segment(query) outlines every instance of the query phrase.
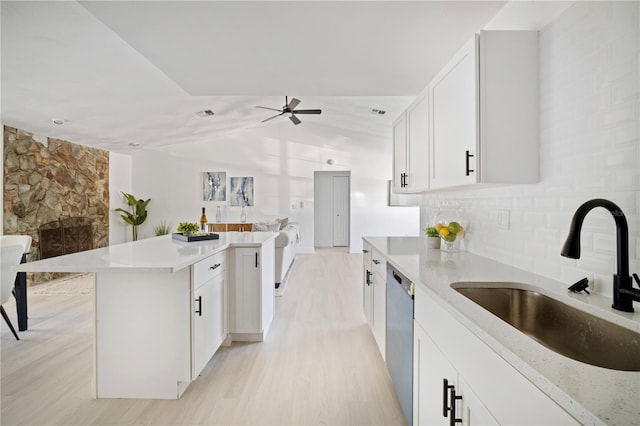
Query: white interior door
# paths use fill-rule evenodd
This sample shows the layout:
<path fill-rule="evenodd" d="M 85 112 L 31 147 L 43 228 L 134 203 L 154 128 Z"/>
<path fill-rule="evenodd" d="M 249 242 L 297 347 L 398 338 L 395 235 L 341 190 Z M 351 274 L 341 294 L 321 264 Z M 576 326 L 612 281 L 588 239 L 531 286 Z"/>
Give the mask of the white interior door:
<path fill-rule="evenodd" d="M 333 201 L 332 205 L 333 213 L 333 224 L 332 228 L 333 234 L 333 247 L 344 247 L 349 246 L 349 200 L 350 196 L 349 185 L 349 176 L 333 176 L 332 181 L 332 195 Z"/>

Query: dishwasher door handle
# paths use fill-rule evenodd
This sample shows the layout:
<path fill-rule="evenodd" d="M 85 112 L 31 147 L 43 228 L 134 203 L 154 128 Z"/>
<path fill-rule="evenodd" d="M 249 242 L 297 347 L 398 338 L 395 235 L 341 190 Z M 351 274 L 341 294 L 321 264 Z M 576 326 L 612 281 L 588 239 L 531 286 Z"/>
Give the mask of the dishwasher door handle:
<path fill-rule="evenodd" d="M 402 283 L 402 279 L 396 272 L 392 270 L 392 275 L 395 280 L 400 284 Z"/>

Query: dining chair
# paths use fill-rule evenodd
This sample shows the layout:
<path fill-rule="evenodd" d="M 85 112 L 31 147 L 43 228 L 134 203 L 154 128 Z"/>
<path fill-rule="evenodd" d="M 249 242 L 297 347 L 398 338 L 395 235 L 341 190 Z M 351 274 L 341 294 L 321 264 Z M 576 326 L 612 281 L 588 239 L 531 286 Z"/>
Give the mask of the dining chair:
<path fill-rule="evenodd" d="M 3 306 L 8 301 L 11 296 L 17 274 L 13 267 L 19 265 L 21 261 L 23 253 L 23 245 L 4 245 L 0 247 L 0 265 L 1 269 L 0 280 L 0 313 L 11 330 L 16 339 L 20 340 Z"/>
<path fill-rule="evenodd" d="M 18 320 L 18 331 L 26 331 L 28 327 L 27 279 L 26 272 L 19 272 L 16 277 L 14 287 L 12 292 L 16 300 L 16 308 Z M 23 245 L 23 253 L 21 263 L 25 263 L 27 261 L 27 257 L 31 250 L 32 241 L 32 237 L 28 235 L 2 235 L 0 238 L 0 246 Z"/>

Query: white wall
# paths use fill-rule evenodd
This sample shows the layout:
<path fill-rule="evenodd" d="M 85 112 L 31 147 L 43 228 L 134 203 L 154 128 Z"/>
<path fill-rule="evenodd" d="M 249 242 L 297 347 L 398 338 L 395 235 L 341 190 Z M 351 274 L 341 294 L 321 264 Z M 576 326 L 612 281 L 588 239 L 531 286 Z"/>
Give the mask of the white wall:
<path fill-rule="evenodd" d="M 131 156 L 127 155 L 109 152 L 109 190 L 110 200 L 109 223 L 109 245 L 117 244 L 132 240 L 132 233 L 131 226 L 127 225 L 121 218 L 119 213 L 114 211 L 115 208 L 123 208 L 128 210 L 127 204 L 121 192 L 132 193 L 132 161 Z"/>
<path fill-rule="evenodd" d="M 576 2 L 540 32 L 540 142 L 541 180 L 539 184 L 436 193 L 424 195 L 421 210 L 421 223 L 424 227 L 442 202 L 461 206 L 470 222 L 465 240 L 467 250 L 546 276 L 563 281 L 567 286 L 585 276 L 595 278 L 599 293 L 612 295 L 612 275 L 616 269 L 616 241 L 614 219 L 603 209 L 594 209 L 586 218 L 582 231 L 582 255 L 580 260 L 564 259 L 559 253 L 566 237 L 573 213 L 580 204 L 592 198 L 605 198 L 617 203 L 624 211 L 629 224 L 631 272 L 640 272 L 640 175 L 639 30 L 639 2 Z M 510 211 L 511 225 L 509 231 L 497 228 L 497 212 L 502 209 Z"/>
<path fill-rule="evenodd" d="M 206 171 L 227 171 L 227 184 L 231 176 L 254 176 L 255 206 L 248 208 L 247 222 L 284 217 L 301 224 L 302 232 L 301 252 L 313 252 L 314 226 L 313 174 L 318 170 L 349 170 L 351 174 L 351 223 L 350 250 L 355 253 L 362 250 L 361 236 L 386 235 L 419 235 L 419 208 L 387 207 L 387 181 L 391 176 L 391 134 L 374 136 L 322 126 L 309 122 L 294 127 L 288 120 L 272 122 L 226 136 L 195 144 L 188 144 L 170 153 L 158 153 L 140 152 L 133 154 L 133 194 L 139 198 L 151 198 L 148 221 L 140 228 L 141 238 L 153 235 L 153 226 L 163 219 L 175 226 L 181 221 L 198 222 L 203 206 L 211 223 L 215 218 L 215 206 L 223 205 L 223 221 L 239 221 L 240 207 L 229 207 L 229 202 L 202 202 L 202 173 Z M 336 160 L 334 165 L 326 164 L 329 158 Z"/>

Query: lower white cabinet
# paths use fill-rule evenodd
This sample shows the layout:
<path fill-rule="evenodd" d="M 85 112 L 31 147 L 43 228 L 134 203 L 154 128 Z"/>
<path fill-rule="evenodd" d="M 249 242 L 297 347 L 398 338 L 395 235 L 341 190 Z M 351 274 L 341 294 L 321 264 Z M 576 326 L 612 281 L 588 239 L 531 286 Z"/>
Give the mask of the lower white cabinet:
<path fill-rule="evenodd" d="M 413 419 L 415 425 L 437 425 L 450 423 L 452 418 L 464 426 L 473 425 L 499 425 L 497 421 L 474 393 L 466 382 L 460 378 L 457 371 L 442 353 L 417 321 L 414 321 L 414 396 Z"/>
<path fill-rule="evenodd" d="M 254 248 L 236 248 L 233 255 L 234 263 L 231 295 L 230 329 L 233 340 L 244 341 L 263 341 L 268 331 L 274 316 L 275 297 L 274 292 L 275 283 L 274 262 L 275 251 L 274 243 Z"/>
<path fill-rule="evenodd" d="M 455 401 L 456 418 L 461 419 L 463 425 L 492 424 L 525 425 L 572 425 L 578 422 L 509 364 L 429 296 L 427 292 L 418 286 L 415 293 L 414 352 L 414 423 L 419 424 L 447 424 L 451 418 L 443 418 L 443 407 L 451 404 L 451 389 L 462 398 Z M 443 385 L 444 378 L 454 388 L 448 389 L 446 401 Z"/>
<path fill-rule="evenodd" d="M 203 261 L 211 271 L 216 273 L 205 282 L 199 282 L 197 272 L 194 275 L 194 282 L 192 318 L 192 381 L 197 377 L 216 351 L 223 343 L 227 335 L 227 295 L 224 263 L 212 255 L 212 259 Z M 193 271 L 197 271 L 196 266 Z"/>
<path fill-rule="evenodd" d="M 380 254 L 368 244 L 364 242 L 363 249 L 363 312 L 371 330 L 383 359 L 385 358 L 386 350 L 386 262 Z"/>

